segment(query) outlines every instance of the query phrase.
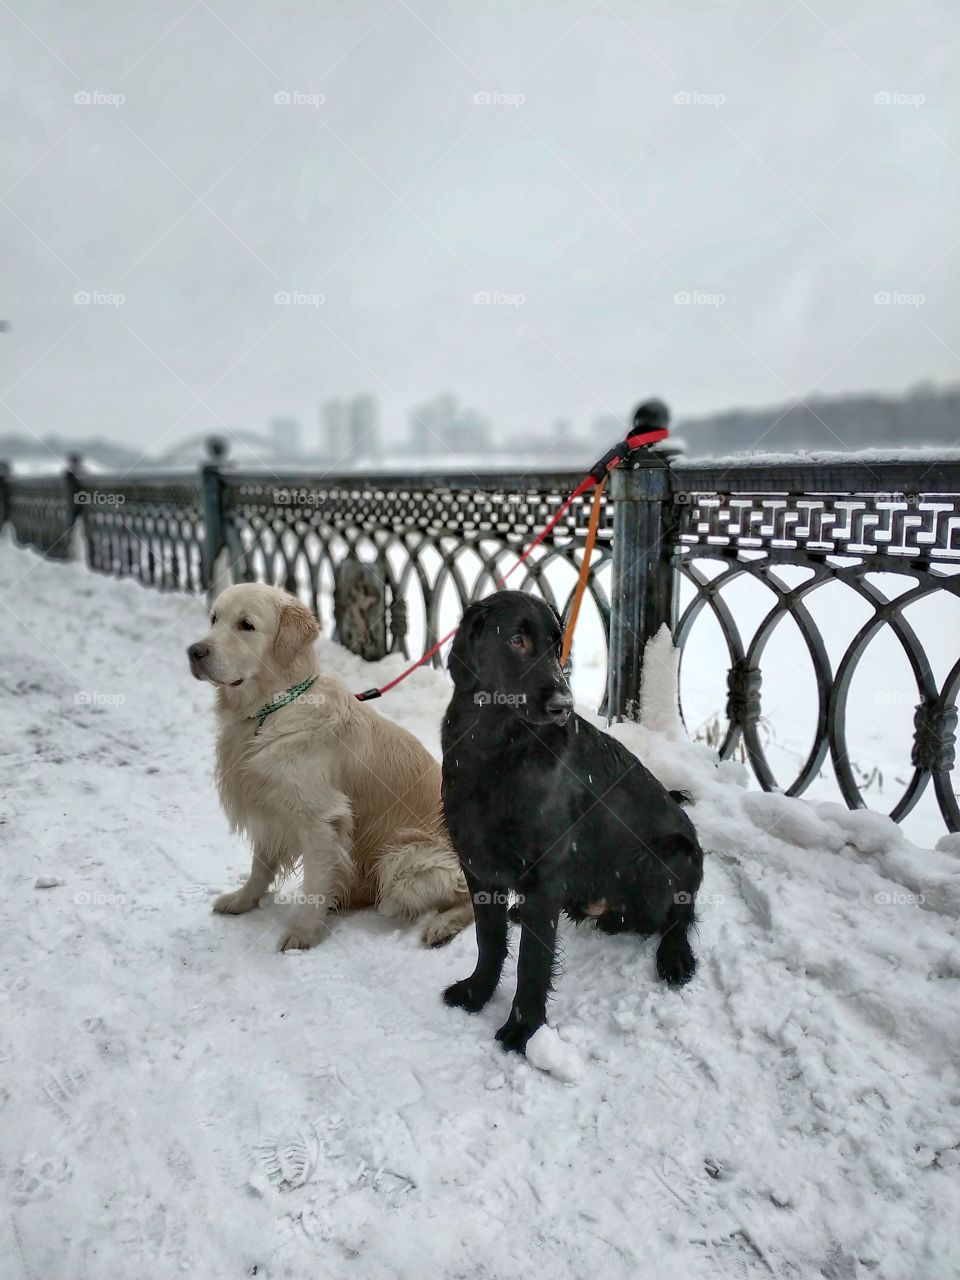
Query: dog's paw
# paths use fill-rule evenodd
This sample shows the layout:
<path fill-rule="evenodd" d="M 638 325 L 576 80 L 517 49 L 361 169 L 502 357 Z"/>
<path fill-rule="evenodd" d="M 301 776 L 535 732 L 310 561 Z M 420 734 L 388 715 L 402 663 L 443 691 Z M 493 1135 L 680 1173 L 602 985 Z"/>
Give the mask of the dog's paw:
<path fill-rule="evenodd" d="M 461 1008 L 471 1013 L 476 1013 L 483 1009 L 491 997 L 491 993 L 480 991 L 472 980 L 468 978 L 457 982 L 448 987 L 443 993 L 443 999 L 448 1006 Z"/>
<path fill-rule="evenodd" d="M 473 912 L 471 904 L 465 906 L 459 905 L 438 911 L 422 921 L 421 940 L 424 946 L 434 948 L 444 946 L 462 931 L 473 923 Z"/>
<path fill-rule="evenodd" d="M 510 1018 L 497 1032 L 495 1037 L 505 1051 L 525 1055 L 527 1043 L 544 1022 L 534 1023 L 515 1019 L 511 1013 Z"/>
<path fill-rule="evenodd" d="M 439 948 L 450 942 L 462 929 L 462 925 L 443 920 L 442 914 L 431 918 L 422 928 L 420 935 L 422 945 L 429 948 Z"/>
<path fill-rule="evenodd" d="M 214 901 L 212 908 L 213 912 L 224 914 L 242 914 L 248 912 L 258 905 L 257 900 L 252 900 L 242 888 L 235 891 L 222 894 Z"/>
<path fill-rule="evenodd" d="M 279 948 L 280 952 L 311 949 L 325 938 L 328 931 L 325 924 L 315 925 L 302 925 L 294 924 L 280 942 Z"/>
<path fill-rule="evenodd" d="M 693 977 L 696 967 L 696 960 L 689 942 L 685 936 L 675 940 L 669 935 L 660 942 L 656 957 L 656 966 L 659 977 L 669 985 L 675 987 L 683 986 Z"/>

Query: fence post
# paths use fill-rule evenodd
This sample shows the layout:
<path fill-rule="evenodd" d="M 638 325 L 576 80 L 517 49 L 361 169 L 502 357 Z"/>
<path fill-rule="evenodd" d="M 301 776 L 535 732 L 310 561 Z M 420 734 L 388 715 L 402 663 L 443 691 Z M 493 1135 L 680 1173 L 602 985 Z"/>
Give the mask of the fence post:
<path fill-rule="evenodd" d="M 11 465 L 5 461 L 0 461 L 0 530 L 2 530 L 10 517 L 10 495 L 9 484 L 11 476 Z"/>
<path fill-rule="evenodd" d="M 208 460 L 201 467 L 205 533 L 201 571 L 201 585 L 211 601 L 230 581 L 221 557 L 226 548 L 223 514 L 221 463 L 225 460 L 229 445 L 225 437 L 209 436 L 205 443 Z"/>
<path fill-rule="evenodd" d="M 81 517 L 81 506 L 90 501 L 89 491 L 84 498 L 84 486 L 81 477 L 83 459 L 81 453 L 71 453 L 67 456 L 63 479 L 65 507 L 65 527 L 62 536 L 62 549 L 58 554 L 58 558 L 69 560 L 85 560 L 85 544 L 83 536 L 84 527 Z"/>
<path fill-rule="evenodd" d="M 614 510 L 607 714 L 610 719 L 638 719 L 641 670 L 645 645 L 665 622 L 673 631 L 677 618 L 677 581 L 674 546 L 678 515 L 671 480 L 669 454 L 645 449 L 633 453 L 610 476 L 610 495 Z M 637 409 L 634 420 L 635 429 L 665 424 L 669 417 L 665 405 L 650 401 Z"/>

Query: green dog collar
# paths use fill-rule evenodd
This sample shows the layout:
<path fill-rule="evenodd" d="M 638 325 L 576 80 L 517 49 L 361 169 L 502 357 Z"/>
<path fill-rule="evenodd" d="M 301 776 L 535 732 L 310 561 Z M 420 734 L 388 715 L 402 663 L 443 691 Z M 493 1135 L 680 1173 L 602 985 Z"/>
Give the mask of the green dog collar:
<path fill-rule="evenodd" d="M 268 716 L 274 712 L 281 709 L 300 696 L 309 689 L 318 677 L 315 675 L 292 687 L 274 701 L 265 705 L 248 718 L 259 722 L 253 736 L 259 736 L 264 723 Z"/>

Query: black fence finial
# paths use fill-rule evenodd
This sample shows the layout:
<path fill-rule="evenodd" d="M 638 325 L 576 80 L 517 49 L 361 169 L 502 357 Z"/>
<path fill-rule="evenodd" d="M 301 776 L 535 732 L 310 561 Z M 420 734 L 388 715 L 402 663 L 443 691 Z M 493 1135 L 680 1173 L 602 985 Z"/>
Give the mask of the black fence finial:
<path fill-rule="evenodd" d="M 226 460 L 229 450 L 229 441 L 226 437 L 218 435 L 209 435 L 205 441 L 205 450 L 209 461 L 218 464 Z"/>
<path fill-rule="evenodd" d="M 641 403 L 634 412 L 633 419 L 633 427 L 634 431 L 662 429 L 667 428 L 670 422 L 670 412 L 668 406 L 662 401 L 658 399 L 651 399 Z"/>

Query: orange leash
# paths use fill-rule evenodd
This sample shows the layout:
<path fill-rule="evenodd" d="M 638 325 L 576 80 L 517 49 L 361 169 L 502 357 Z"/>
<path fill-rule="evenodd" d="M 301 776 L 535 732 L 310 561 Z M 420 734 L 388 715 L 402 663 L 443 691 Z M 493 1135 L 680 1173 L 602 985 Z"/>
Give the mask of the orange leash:
<path fill-rule="evenodd" d="M 605 475 L 595 488 L 586 538 L 582 557 L 580 573 L 563 639 L 560 658 L 561 669 L 565 668 L 568 660 L 583 597 L 589 576 L 592 556 L 597 535 L 606 479 Z"/>
<path fill-rule="evenodd" d="M 658 423 L 666 420 L 666 410 L 660 405 L 655 415 L 651 416 L 651 406 L 642 406 L 636 411 L 633 429 L 624 440 L 617 443 L 592 467 L 583 480 L 563 502 L 542 530 L 518 557 L 515 563 L 497 582 L 497 590 L 526 562 L 532 551 L 546 539 L 575 500 L 581 497 L 592 487 L 596 488 L 579 580 L 563 645 L 563 662 L 568 653 L 589 571 L 590 560 L 598 528 L 602 492 L 608 475 L 631 451 L 657 443 L 668 437 L 668 429 Z M 458 632 L 456 626 L 397 676 L 380 686 L 353 695 L 360 701 L 376 699 L 395 687 L 436 654 Z"/>

